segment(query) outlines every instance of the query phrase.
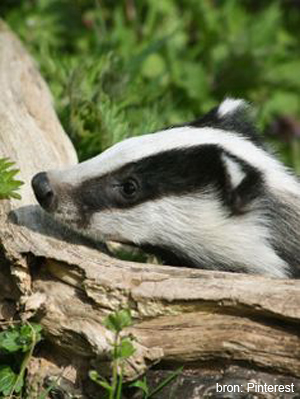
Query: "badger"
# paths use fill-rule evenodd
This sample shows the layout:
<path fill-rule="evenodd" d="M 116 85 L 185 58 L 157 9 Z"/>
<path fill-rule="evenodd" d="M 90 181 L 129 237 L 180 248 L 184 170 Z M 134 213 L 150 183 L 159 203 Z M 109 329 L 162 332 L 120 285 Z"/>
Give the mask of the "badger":
<path fill-rule="evenodd" d="M 300 185 L 295 175 L 282 164 L 260 141 L 248 103 L 242 100 L 227 98 L 217 107 L 193 122 L 144 135 L 128 138 L 114 145 L 96 157 L 63 170 L 54 170 L 38 173 L 32 180 L 32 186 L 39 204 L 57 220 L 97 241 L 113 241 L 132 244 L 161 257 L 165 263 L 172 265 L 224 271 L 260 274 L 283 278 L 300 278 Z"/>

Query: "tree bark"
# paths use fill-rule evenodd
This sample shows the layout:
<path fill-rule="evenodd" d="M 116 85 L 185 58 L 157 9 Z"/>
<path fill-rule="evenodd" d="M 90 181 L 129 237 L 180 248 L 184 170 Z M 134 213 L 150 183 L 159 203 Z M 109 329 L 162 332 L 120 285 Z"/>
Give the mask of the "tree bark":
<path fill-rule="evenodd" d="M 112 334 L 101 325 L 105 316 L 119 308 L 130 308 L 134 319 L 134 325 L 126 330 L 135 338 L 136 353 L 129 359 L 126 370 L 127 378 L 132 379 L 144 373 L 148 367 L 160 361 L 165 368 L 183 365 L 191 372 L 211 375 L 224 378 L 224 373 L 236 366 L 236 377 L 246 378 L 261 378 L 263 372 L 280 380 L 300 382 L 300 280 L 283 280 L 257 276 L 197 270 L 128 262 L 113 258 L 102 252 L 101 247 L 63 228 L 50 219 L 37 205 L 30 186 L 31 177 L 39 171 L 60 168 L 77 162 L 75 150 L 60 124 L 55 113 L 51 96 L 33 61 L 19 41 L 4 23 L 0 21 L 0 157 L 10 157 L 20 169 L 19 178 L 25 182 L 21 189 L 22 200 L 0 201 L 0 321 L 33 318 L 43 325 L 46 341 L 37 360 L 36 375 L 46 368 L 49 375 L 52 366 L 57 369 L 72 367 L 70 380 L 81 380 L 92 363 L 107 373 Z M 185 397 L 196 398 L 194 391 L 188 397 L 185 390 Z"/>

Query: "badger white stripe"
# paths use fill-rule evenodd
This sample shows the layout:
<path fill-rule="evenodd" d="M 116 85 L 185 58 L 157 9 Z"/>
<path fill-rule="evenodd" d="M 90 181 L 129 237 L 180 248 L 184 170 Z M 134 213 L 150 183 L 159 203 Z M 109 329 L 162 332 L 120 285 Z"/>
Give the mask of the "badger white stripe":
<path fill-rule="evenodd" d="M 240 184 L 245 177 L 246 175 L 239 164 L 231 159 L 224 153 L 222 156 L 223 161 L 227 167 L 227 170 L 231 180 L 232 187 L 235 188 Z"/>

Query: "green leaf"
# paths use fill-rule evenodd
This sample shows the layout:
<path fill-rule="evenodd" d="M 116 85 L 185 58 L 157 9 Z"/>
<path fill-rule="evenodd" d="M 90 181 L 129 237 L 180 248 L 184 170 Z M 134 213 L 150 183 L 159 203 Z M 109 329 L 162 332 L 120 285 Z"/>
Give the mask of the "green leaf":
<path fill-rule="evenodd" d="M 298 94 L 292 92 L 286 91 L 276 90 L 273 94 L 266 102 L 262 111 L 261 112 L 261 117 L 266 123 L 270 123 L 274 117 L 274 115 L 297 115 L 299 112 L 299 98 Z"/>
<path fill-rule="evenodd" d="M 300 86 L 300 78 L 299 74 L 300 66 L 300 61 L 297 59 L 291 60 L 282 62 L 272 66 L 266 73 L 265 78 L 270 83 L 279 85 L 279 86 L 288 88 L 292 90 L 299 90 Z M 298 91 L 297 94 L 298 96 Z"/>
<path fill-rule="evenodd" d="M 9 395 L 11 393 L 17 378 L 18 377 L 9 366 L 3 365 L 5 366 L 0 366 L 0 393 L 1 393 L 5 396 Z M 19 390 L 18 392 L 20 392 L 21 388 L 22 388 L 21 383 L 17 385 Z M 22 380 L 22 384 L 23 386 L 23 382 Z"/>
<path fill-rule="evenodd" d="M 144 394 L 148 395 L 149 393 L 149 388 L 145 377 L 143 380 L 138 380 L 129 385 L 131 386 L 129 387 L 133 387 L 141 389 Z"/>
<path fill-rule="evenodd" d="M 126 338 L 122 338 L 122 339 L 119 345 L 118 345 L 116 353 L 117 353 L 117 358 L 122 359 L 126 359 L 133 355 L 135 353 L 135 349 L 130 339 L 125 337 Z"/>
<path fill-rule="evenodd" d="M 2 351 L 12 353 L 19 351 L 22 347 L 22 344 L 20 344 L 19 339 L 19 332 L 17 328 L 14 328 L 0 333 L 0 351 Z"/>
<path fill-rule="evenodd" d="M 131 314 L 129 309 L 124 309 L 115 312 L 106 317 L 104 321 L 104 326 L 110 330 L 111 331 L 118 333 L 124 329 L 124 328 L 132 325 L 132 321 Z"/>
<path fill-rule="evenodd" d="M 24 352 L 28 351 L 32 345 L 34 345 L 42 339 L 41 332 L 42 328 L 39 324 L 35 324 L 34 323 L 30 324 L 25 324 L 20 327 L 19 333 L 20 333 L 18 342 L 19 342 L 22 347 L 21 350 Z"/>
<path fill-rule="evenodd" d="M 21 198 L 19 194 L 14 191 L 19 189 L 23 182 L 18 180 L 15 180 L 15 176 L 19 173 L 19 169 L 10 169 L 15 164 L 6 158 L 1 158 L 0 161 L 0 199 L 5 199 L 14 198 L 19 199 Z"/>
<path fill-rule="evenodd" d="M 41 333 L 42 327 L 38 324 L 33 323 L 31 324 L 26 324 L 19 326 L 15 326 L 8 329 L 0 333 L 0 351 L 12 353 L 19 351 L 26 352 L 34 345 L 41 340 Z"/>
<path fill-rule="evenodd" d="M 208 92 L 209 88 L 207 78 L 207 74 L 205 70 L 200 63 L 185 62 L 181 64 L 180 76 L 177 77 L 177 85 L 185 89 L 189 97 L 196 99 L 199 101 L 206 99 Z"/>
<path fill-rule="evenodd" d="M 262 11 L 259 18 L 252 18 L 250 23 L 249 30 L 251 40 L 250 44 L 255 52 L 261 48 L 266 48 L 268 47 L 272 49 L 274 45 L 278 42 L 278 35 L 281 30 L 281 20 L 282 16 L 278 2 L 273 2 L 275 3 L 266 8 Z"/>
<path fill-rule="evenodd" d="M 157 77 L 161 75 L 165 72 L 166 68 L 165 62 L 163 58 L 160 54 L 156 53 L 157 54 L 152 54 L 150 55 L 144 60 L 141 72 L 145 77 L 152 79 Z"/>

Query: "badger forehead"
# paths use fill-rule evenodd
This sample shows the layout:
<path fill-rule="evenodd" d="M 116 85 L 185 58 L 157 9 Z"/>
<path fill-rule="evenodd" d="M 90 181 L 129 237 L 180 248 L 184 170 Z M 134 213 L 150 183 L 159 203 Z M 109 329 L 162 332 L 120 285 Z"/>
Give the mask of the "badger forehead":
<path fill-rule="evenodd" d="M 144 158 L 169 151 L 205 145 L 216 145 L 222 148 L 228 153 L 238 158 L 254 167 L 264 174 L 265 181 L 272 188 L 286 188 L 290 191 L 299 194 L 299 187 L 295 178 L 289 174 L 286 168 L 271 155 L 248 139 L 234 132 L 230 132 L 219 129 L 207 127 L 201 127 L 185 126 L 172 128 L 141 136 L 133 137 L 116 144 L 99 155 L 89 160 L 79 164 L 66 170 L 53 172 L 54 178 L 58 178 L 60 182 L 64 182 L 72 184 L 79 184 L 88 179 L 108 174 L 114 172 L 130 163 L 139 161 Z"/>

